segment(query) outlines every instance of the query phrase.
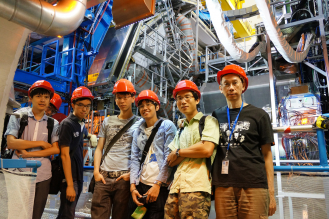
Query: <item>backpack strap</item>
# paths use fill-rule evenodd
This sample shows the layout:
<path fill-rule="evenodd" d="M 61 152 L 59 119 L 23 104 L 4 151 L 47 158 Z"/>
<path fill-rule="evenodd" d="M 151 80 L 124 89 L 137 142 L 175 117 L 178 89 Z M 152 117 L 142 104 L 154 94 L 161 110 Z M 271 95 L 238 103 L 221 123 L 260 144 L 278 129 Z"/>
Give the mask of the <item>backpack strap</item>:
<path fill-rule="evenodd" d="M 51 139 L 54 126 L 54 119 L 50 117 L 49 116 L 47 121 L 48 137 L 48 143 L 51 144 Z"/>
<path fill-rule="evenodd" d="M 22 117 L 21 115 L 20 126 L 18 132 L 18 139 L 20 139 L 25 129 L 25 128 L 28 124 L 28 113 L 26 112 L 21 113 Z"/>
<path fill-rule="evenodd" d="M 11 115 L 8 115 L 8 113 L 5 117 L 3 131 L 2 135 L 1 148 L 1 154 L 2 156 L 5 152 L 7 147 L 7 141 L 5 135 L 5 131 L 6 133 L 7 128 L 10 118 Z"/>
<path fill-rule="evenodd" d="M 202 116 L 202 117 L 199 121 L 199 130 L 200 138 L 202 138 L 202 134 L 205 124 L 205 120 L 207 116 Z"/>
<path fill-rule="evenodd" d="M 112 139 L 109 143 L 105 150 L 105 151 L 101 159 L 100 165 L 101 165 L 106 156 L 112 147 L 120 138 L 134 123 L 138 121 L 138 117 L 136 116 L 128 122 Z"/>
<path fill-rule="evenodd" d="M 184 129 L 184 127 L 179 129 L 178 138 L 180 138 L 181 134 Z"/>
<path fill-rule="evenodd" d="M 207 116 L 202 116 L 202 117 L 199 121 L 199 130 L 200 138 L 202 138 L 202 133 L 204 129 L 205 125 L 205 120 Z M 206 159 L 206 164 L 207 168 L 209 171 L 209 176 L 211 180 L 211 169 L 212 171 L 211 157 L 207 158 Z"/>
<path fill-rule="evenodd" d="M 27 112 L 23 112 L 21 113 L 20 126 L 18 132 L 17 140 L 18 139 L 20 139 L 25 129 L 25 128 L 28 124 L 28 114 Z M 15 150 L 12 150 L 9 157 L 12 158 L 13 155 Z"/>
<path fill-rule="evenodd" d="M 164 120 L 160 120 L 157 125 L 153 128 L 151 133 L 146 143 L 143 151 L 141 160 L 140 165 L 140 169 L 145 160 L 148 153 L 150 147 L 158 130 L 161 125 L 163 121 Z"/>

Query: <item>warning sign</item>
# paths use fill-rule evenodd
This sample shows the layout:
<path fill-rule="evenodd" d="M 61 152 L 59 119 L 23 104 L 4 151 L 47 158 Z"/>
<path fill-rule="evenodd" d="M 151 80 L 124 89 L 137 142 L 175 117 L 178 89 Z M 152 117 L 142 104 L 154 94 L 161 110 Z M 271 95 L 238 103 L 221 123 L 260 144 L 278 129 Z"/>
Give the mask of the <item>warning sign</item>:
<path fill-rule="evenodd" d="M 97 80 L 99 73 L 96 73 L 88 75 L 88 83 L 93 82 L 95 82 Z"/>

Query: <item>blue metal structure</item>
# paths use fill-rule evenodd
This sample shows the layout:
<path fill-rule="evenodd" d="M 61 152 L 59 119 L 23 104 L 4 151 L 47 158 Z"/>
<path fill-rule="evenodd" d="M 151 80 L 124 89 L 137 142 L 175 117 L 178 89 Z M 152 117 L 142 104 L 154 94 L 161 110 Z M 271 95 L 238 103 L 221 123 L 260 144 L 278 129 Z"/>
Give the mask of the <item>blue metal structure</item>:
<path fill-rule="evenodd" d="M 112 10 L 113 0 L 109 0 L 86 10 L 84 21 L 76 31 L 66 36 L 55 38 L 49 37 L 45 37 L 37 41 L 30 44 L 28 50 L 29 51 L 27 64 L 25 68 L 21 70 L 17 68 L 14 79 L 14 82 L 32 85 L 36 80 L 46 80 L 50 82 L 56 91 L 63 94 L 61 96 L 69 102 L 69 98 L 72 92 L 75 88 L 84 84 L 89 69 L 94 60 L 95 56 L 98 52 L 101 44 L 113 19 L 112 14 Z M 67 113 L 67 107 L 63 113 Z M 45 42 L 52 41 L 49 43 Z"/>
<path fill-rule="evenodd" d="M 35 173 L 37 172 L 37 168 L 41 166 L 41 162 L 39 161 L 34 160 L 16 159 L 1 159 L 0 157 L 0 168 L 33 168 L 33 172 Z M 3 167 L 2 165 L 3 163 Z"/>

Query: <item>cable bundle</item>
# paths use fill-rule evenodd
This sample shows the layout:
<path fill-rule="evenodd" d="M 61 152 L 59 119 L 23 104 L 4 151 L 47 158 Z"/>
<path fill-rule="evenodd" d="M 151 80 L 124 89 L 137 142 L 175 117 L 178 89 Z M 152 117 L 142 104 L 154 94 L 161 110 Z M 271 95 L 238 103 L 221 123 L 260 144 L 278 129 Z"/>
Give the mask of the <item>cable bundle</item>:
<path fill-rule="evenodd" d="M 305 48 L 308 48 L 313 37 L 313 34 L 311 33 L 307 33 L 305 34 L 303 33 L 298 44 L 297 48 L 297 52 L 303 52 Z"/>

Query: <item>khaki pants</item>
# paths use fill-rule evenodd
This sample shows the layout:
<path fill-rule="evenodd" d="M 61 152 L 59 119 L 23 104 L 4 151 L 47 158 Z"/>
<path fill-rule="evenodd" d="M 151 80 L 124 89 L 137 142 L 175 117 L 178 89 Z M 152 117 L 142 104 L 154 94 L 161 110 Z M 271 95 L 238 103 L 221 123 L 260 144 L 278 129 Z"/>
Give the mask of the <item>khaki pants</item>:
<path fill-rule="evenodd" d="M 179 193 L 169 194 L 167 201 L 165 205 L 165 219 L 203 219 L 208 218 L 210 210 L 211 202 L 211 195 L 206 192 L 192 192 L 188 193 Z"/>
<path fill-rule="evenodd" d="M 268 219 L 269 199 L 269 194 L 268 189 L 260 188 L 245 188 L 223 187 L 216 187 L 215 194 L 215 201 L 216 219 Z"/>

